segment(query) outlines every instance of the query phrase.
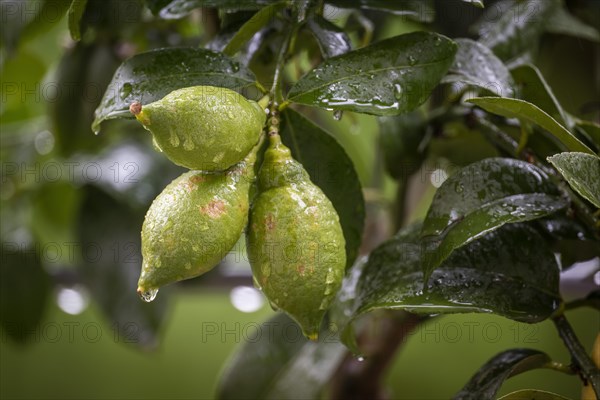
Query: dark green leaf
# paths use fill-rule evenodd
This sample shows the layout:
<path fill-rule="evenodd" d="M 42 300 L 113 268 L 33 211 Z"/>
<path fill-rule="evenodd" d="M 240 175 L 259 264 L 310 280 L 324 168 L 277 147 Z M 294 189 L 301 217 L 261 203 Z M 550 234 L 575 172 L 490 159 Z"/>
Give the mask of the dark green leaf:
<path fill-rule="evenodd" d="M 198 8 L 216 8 L 228 10 L 260 9 L 260 7 L 282 1 L 280 0 L 169 0 L 150 0 L 149 6 L 154 14 L 159 16 L 164 19 L 179 19 L 184 17 L 191 11 Z"/>
<path fill-rule="evenodd" d="M 417 21 L 424 22 L 432 22 L 435 17 L 435 8 L 432 0 L 402 0 L 398 1 L 382 0 L 327 0 L 328 3 L 341 8 L 358 8 L 372 10 L 378 10 L 383 11 L 397 15 L 402 15 Z"/>
<path fill-rule="evenodd" d="M 527 349 L 511 349 L 498 354 L 491 359 L 484 365 L 480 369 L 454 398 L 456 400 L 470 400 L 491 399 L 495 398 L 505 380 L 515 375 L 534 369 L 540 368 L 545 364 L 551 362 L 550 358 L 547 354 L 537 350 Z"/>
<path fill-rule="evenodd" d="M 508 60 L 520 56 L 537 47 L 538 42 L 547 25 L 550 18 L 560 6 L 560 0 L 527 0 L 518 2 L 510 2 L 508 10 L 503 9 L 499 12 L 491 6 L 489 13 L 496 18 L 486 20 L 491 21 L 480 27 L 480 42 L 495 52 L 501 59 Z"/>
<path fill-rule="evenodd" d="M 279 313 L 258 327 L 255 336 L 234 353 L 220 379 L 217 389 L 217 398 L 222 400 L 235 399 L 318 399 L 321 392 L 340 362 L 345 350 L 342 345 L 322 339 L 317 343 L 307 341 L 302 334 L 299 326 L 283 313 Z"/>
<path fill-rule="evenodd" d="M 578 151 L 593 154 L 595 153 L 570 132 L 566 128 L 545 112 L 535 105 L 523 100 L 515 99 L 491 97 L 480 97 L 467 100 L 489 112 L 508 118 L 517 118 L 539 126 L 550 133 L 563 144 L 566 149 L 570 151 Z"/>
<path fill-rule="evenodd" d="M 483 45 L 470 39 L 455 39 L 458 45 L 458 49 L 453 66 L 451 67 L 448 75 L 442 79 L 443 82 L 457 82 L 466 85 L 472 85 L 480 88 L 502 97 L 512 97 L 514 84 L 513 80 L 508 70 L 502 61 L 495 56 L 492 51 Z"/>
<path fill-rule="evenodd" d="M 420 226 L 414 225 L 404 230 L 372 252 L 358 282 L 352 320 L 374 309 L 402 309 L 417 314 L 477 313 L 493 313 L 518 321 L 532 323 L 541 321 L 552 315 L 562 303 L 558 292 L 559 269 L 554 255 L 544 239 L 532 228 L 523 224 L 512 224 L 503 227 L 455 251 L 433 274 L 424 289 L 421 262 L 421 244 L 418 237 Z M 351 323 L 344 328 L 343 340 L 348 343 L 347 333 L 351 328 Z"/>
<path fill-rule="evenodd" d="M 235 55 L 244 45 L 249 40 L 263 27 L 272 19 L 274 18 L 276 13 L 281 9 L 286 6 L 286 3 L 280 2 L 263 8 L 260 10 L 245 23 L 242 25 L 223 50 L 226 55 L 231 56 Z"/>
<path fill-rule="evenodd" d="M 543 77 L 540 71 L 534 66 L 530 64 L 525 64 L 512 69 L 511 73 L 519 88 L 519 98 L 535 105 L 552 117 L 560 124 L 566 127 L 571 127 L 567 124 L 569 118 L 556 98 L 552 90 Z"/>
<path fill-rule="evenodd" d="M 284 144 L 290 148 L 295 159 L 302 163 L 309 174 L 313 183 L 320 187 L 332 203 L 339 216 L 346 243 L 347 266 L 351 266 L 357 256 L 362 237 L 365 214 L 365 209 L 361 186 L 352 162 L 344 150 L 332 136 L 293 110 L 288 109 L 283 112 L 281 135 Z"/>
<path fill-rule="evenodd" d="M 91 128 L 96 132 L 100 129 L 100 125 L 104 120 L 131 116 L 128 110 L 131 102 L 138 101 L 146 104 L 160 99 L 172 91 L 180 88 L 199 85 L 208 85 L 240 90 L 255 84 L 255 80 L 251 71 L 222 54 L 208 50 L 195 48 L 170 48 L 151 51 L 136 55 L 123 63 L 117 70 L 105 93 L 100 105 L 96 110 L 94 123 Z"/>
<path fill-rule="evenodd" d="M 574 190 L 597 207 L 600 208 L 600 159 L 598 156 L 574 152 L 567 152 L 558 154 L 547 158 L 563 176 Z"/>
<path fill-rule="evenodd" d="M 513 392 L 499 398 L 498 400 L 544 400 L 570 400 L 569 398 L 553 393 L 545 391 L 533 389 L 525 389 Z"/>
<path fill-rule="evenodd" d="M 596 148 L 600 150 L 600 125 L 591 121 L 577 120 L 575 123 L 576 128 L 590 140 L 596 147 Z"/>
<path fill-rule="evenodd" d="M 44 270 L 39 257 L 35 249 L 22 242 L 8 241 L 2 240 L 0 271 L 0 324 L 5 334 L 18 343 L 25 343 L 39 328 L 51 290 L 51 283 L 48 275 Z"/>
<path fill-rule="evenodd" d="M 342 55 L 328 59 L 300 79 L 291 89 L 288 95 L 290 101 L 319 107 L 381 115 L 397 115 L 414 109 L 424 102 L 452 64 L 457 47 L 451 40 L 438 34 L 423 32 L 416 32 L 394 37 Z"/>
<path fill-rule="evenodd" d="M 564 8 L 560 6 L 551 16 L 546 28 L 547 32 L 572 36 L 574 37 L 586 39 L 595 42 L 600 42 L 600 34 L 597 29 L 584 23 L 572 15 Z"/>
<path fill-rule="evenodd" d="M 154 348 L 158 342 L 157 336 L 167 308 L 168 290 L 163 289 L 152 303 L 144 303 L 136 294 L 137 282 L 141 269 L 141 248 L 139 231 L 143 221 L 143 214 L 133 210 L 94 186 L 86 186 L 79 222 L 79 237 L 81 241 L 81 270 L 87 282 L 93 297 L 112 324 L 113 328 L 119 335 L 120 341 L 145 348 Z"/>
<path fill-rule="evenodd" d="M 553 213 L 567 206 L 567 202 L 561 197 L 556 187 L 542 170 L 524 161 L 505 158 L 490 158 L 465 167 L 445 181 L 437 191 L 424 222 L 421 234 L 423 241 L 423 269 L 427 277 L 437 267 L 455 250 L 506 224 L 537 219 Z"/>
<path fill-rule="evenodd" d="M 307 25 L 315 37 L 317 41 L 322 54 L 326 58 L 328 58 L 344 54 L 351 51 L 351 42 L 345 31 L 326 19 L 316 14 L 314 17 L 309 18 Z"/>
<path fill-rule="evenodd" d="M 68 24 L 70 33 L 73 40 L 77 41 L 81 39 L 80 25 L 80 21 L 84 13 L 87 2 L 87 0 L 73 0 L 69 8 L 68 13 Z"/>

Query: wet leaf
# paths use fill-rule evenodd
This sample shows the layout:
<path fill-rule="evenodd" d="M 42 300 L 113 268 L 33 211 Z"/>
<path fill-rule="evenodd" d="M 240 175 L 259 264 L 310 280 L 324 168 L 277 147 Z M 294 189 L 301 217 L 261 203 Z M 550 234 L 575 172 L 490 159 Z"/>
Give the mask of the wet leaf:
<path fill-rule="evenodd" d="M 540 390 L 532 389 L 526 389 L 513 392 L 499 398 L 498 400 L 521 400 L 525 399 L 530 400 L 571 400 L 568 398 L 562 396 L 558 394 Z"/>
<path fill-rule="evenodd" d="M 263 8 L 261 9 L 242 25 L 223 50 L 223 53 L 229 56 L 233 56 L 263 27 L 272 19 L 273 19 L 278 11 L 286 6 L 286 3 L 280 2 Z"/>
<path fill-rule="evenodd" d="M 566 35 L 584 39 L 594 42 L 600 42 L 600 34 L 597 29 L 586 24 L 569 13 L 567 9 L 560 7 L 551 16 L 546 28 L 547 32 Z"/>
<path fill-rule="evenodd" d="M 563 176 L 574 190 L 597 207 L 600 208 L 600 159 L 598 156 L 574 152 L 565 152 L 549 157 L 548 160 Z"/>
<path fill-rule="evenodd" d="M 493 52 L 482 44 L 469 39 L 456 39 L 455 41 L 458 45 L 458 49 L 453 66 L 451 67 L 448 75 L 444 77 L 442 81 L 448 83 L 455 82 L 475 86 L 502 97 L 512 97 L 514 93 L 513 89 L 514 82 L 507 68 L 501 60 L 496 57 Z"/>
<path fill-rule="evenodd" d="M 518 118 L 541 127 L 553 135 L 556 139 L 562 143 L 567 150 L 572 151 L 578 151 L 593 154 L 595 153 L 552 117 L 535 105 L 523 100 L 516 99 L 489 97 L 480 97 L 467 100 L 489 112 L 508 118 Z"/>
<path fill-rule="evenodd" d="M 422 22 L 432 22 L 435 17 L 435 8 L 432 0 L 403 0 L 399 1 L 379 0 L 329 0 L 326 2 L 337 7 L 344 8 L 355 8 L 384 11 L 393 14 L 406 16 L 411 19 Z"/>
<path fill-rule="evenodd" d="M 413 225 L 403 230 L 372 252 L 357 284 L 356 297 L 351 321 L 365 313 L 378 309 L 400 309 L 419 314 L 475 313 L 493 313 L 518 321 L 532 323 L 544 320 L 557 310 L 561 302 L 558 290 L 559 270 L 554 254 L 542 236 L 533 228 L 524 224 L 510 224 L 490 233 L 456 250 L 432 275 L 424 289 L 421 262 L 421 244 L 419 238 L 420 225 Z M 348 333 L 352 326 L 351 322 L 344 329 L 343 340 L 348 343 Z"/>
<path fill-rule="evenodd" d="M 567 203 L 560 195 L 556 187 L 542 170 L 524 161 L 504 158 L 488 158 L 462 169 L 445 181 L 437 191 L 424 222 L 421 234 L 423 251 L 423 268 L 426 277 L 455 250 L 506 224 L 532 220 L 546 216 L 566 207 Z"/>
<path fill-rule="evenodd" d="M 568 116 L 558 101 L 549 85 L 547 84 L 540 71 L 534 65 L 528 64 L 524 64 L 511 70 L 512 75 L 519 88 L 519 98 L 535 105 L 552 117 L 560 124 L 566 127 L 570 127 L 568 123 L 569 119 Z"/>
<path fill-rule="evenodd" d="M 3 240 L 2 244 L 0 268 L 0 325 L 6 335 L 16 342 L 22 344 L 26 343 L 39 328 L 51 290 L 51 282 L 48 275 L 44 270 L 36 250 L 23 243 Z"/>
<path fill-rule="evenodd" d="M 81 39 L 80 22 L 86 7 L 87 0 L 73 0 L 68 10 L 68 25 L 71 37 L 73 40 L 77 41 Z"/>
<path fill-rule="evenodd" d="M 149 349 L 154 348 L 158 343 L 158 333 L 167 310 L 168 292 L 163 289 L 153 303 L 144 303 L 136 294 L 137 282 L 142 264 L 140 237 L 139 231 L 143 221 L 143 213 L 134 211 L 129 207 L 117 201 L 102 190 L 92 186 L 86 186 L 79 221 L 79 232 L 81 255 L 80 268 L 94 299 L 111 323 L 121 342 Z"/>
<path fill-rule="evenodd" d="M 319 186 L 332 203 L 338 214 L 346 242 L 346 250 L 347 266 L 351 266 L 357 256 L 359 247 L 361 243 L 365 216 L 365 207 L 360 183 L 352 162 L 340 144 L 329 134 L 295 111 L 288 109 L 283 112 L 282 127 L 280 134 L 285 145 L 289 147 L 294 158 L 303 164 L 310 176 L 312 182 Z"/>
<path fill-rule="evenodd" d="M 132 117 L 129 111 L 129 105 L 135 101 L 139 101 L 145 104 L 158 100 L 174 90 L 186 87 L 200 85 L 208 85 L 238 90 L 249 87 L 255 84 L 254 76 L 250 70 L 222 54 L 208 50 L 196 48 L 169 48 L 155 50 L 138 54 L 127 60 L 118 68 L 113 77 L 95 114 L 96 118 L 92 126 L 93 131 L 98 131 L 102 122 L 109 119 L 125 117 Z"/>
<path fill-rule="evenodd" d="M 164 19 L 179 19 L 184 17 L 193 10 L 199 8 L 217 8 L 227 10 L 261 9 L 260 7 L 282 1 L 280 0 L 146 0 L 153 14 L 159 16 Z"/>
<path fill-rule="evenodd" d="M 496 7 L 503 7 L 495 5 L 491 7 L 489 12 L 494 18 L 484 15 L 485 24 L 481 24 L 479 31 L 480 37 L 479 41 L 490 49 L 503 60 L 508 60 L 522 55 L 537 47 L 538 42 L 546 27 L 550 18 L 560 6 L 560 0 L 527 0 L 518 2 L 508 2 L 506 6 L 499 11 Z"/>
<path fill-rule="evenodd" d="M 308 19 L 307 25 L 315 37 L 324 58 L 328 58 L 341 55 L 351 51 L 352 46 L 349 38 L 345 31 L 326 19 L 316 14 L 315 16 Z"/>
<path fill-rule="evenodd" d="M 505 380 L 511 377 L 530 370 L 538 368 L 551 361 L 550 357 L 545 353 L 531 349 L 511 349 L 498 354 L 484 364 L 458 394 L 454 396 L 453 400 L 470 400 L 491 399 L 495 398 Z"/>
<path fill-rule="evenodd" d="M 327 335 L 319 335 L 323 338 L 318 342 L 309 342 L 302 334 L 299 326 L 283 313 L 279 313 L 261 325 L 257 330 L 256 338 L 244 344 L 236 351 L 224 370 L 217 387 L 217 399 L 318 399 L 321 392 L 335 370 L 345 352 L 345 347 L 338 343 L 326 341 Z"/>
<path fill-rule="evenodd" d="M 288 95 L 290 101 L 313 106 L 358 112 L 377 115 L 395 115 L 410 111 L 422 104 L 428 97 L 453 62 L 456 46 L 451 40 L 438 34 L 423 32 L 416 32 L 394 37 L 348 53 L 328 59 L 302 77 L 291 89 Z"/>

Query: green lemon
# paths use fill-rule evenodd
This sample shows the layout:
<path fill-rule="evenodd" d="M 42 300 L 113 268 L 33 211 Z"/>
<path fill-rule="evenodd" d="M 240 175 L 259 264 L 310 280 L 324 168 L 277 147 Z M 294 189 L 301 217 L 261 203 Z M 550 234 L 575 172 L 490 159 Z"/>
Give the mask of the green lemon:
<path fill-rule="evenodd" d="M 188 171 L 169 184 L 153 202 L 146 215 L 141 234 L 143 263 L 138 285 L 138 293 L 147 301 L 152 301 L 159 287 L 178 281 L 195 277 L 209 271 L 230 251 L 242 234 L 248 218 L 250 188 L 255 178 L 254 173 L 255 149 L 248 156 L 245 161 L 222 173 L 214 173 L 198 171 Z"/>
<path fill-rule="evenodd" d="M 323 316 L 340 288 L 346 263 L 345 242 L 338 216 L 332 204 L 322 191 L 312 183 L 302 165 L 293 159 L 288 148 L 282 144 L 279 135 L 273 135 L 270 139 L 259 174 L 259 193 L 252 205 L 247 233 L 247 249 L 256 285 L 263 291 L 273 306 L 286 312 L 298 322 L 308 338 L 316 340 Z"/>
<path fill-rule="evenodd" d="M 139 103 L 132 103 L 130 110 L 148 131 L 152 132 L 155 145 L 175 164 L 194 170 L 213 171 L 223 171 L 244 159 L 257 142 L 266 119 L 266 114 L 259 104 L 229 89 L 209 86 L 196 86 L 175 90 L 160 100 L 143 106 Z"/>

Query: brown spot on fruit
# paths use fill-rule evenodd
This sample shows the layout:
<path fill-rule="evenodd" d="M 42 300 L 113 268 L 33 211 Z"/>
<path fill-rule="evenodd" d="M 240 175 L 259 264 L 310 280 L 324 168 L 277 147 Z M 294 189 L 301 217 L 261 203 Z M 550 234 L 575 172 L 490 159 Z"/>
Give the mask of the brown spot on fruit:
<path fill-rule="evenodd" d="M 275 220 L 272 214 L 270 214 L 266 217 L 265 221 L 265 225 L 267 229 L 267 230 L 271 231 L 275 228 L 276 224 Z"/>
<path fill-rule="evenodd" d="M 298 273 L 302 276 L 304 276 L 305 272 L 305 266 L 303 265 L 298 265 L 297 268 L 296 267 Z"/>
<path fill-rule="evenodd" d="M 226 210 L 227 204 L 222 200 L 213 200 L 205 206 L 200 207 L 200 212 L 209 216 L 209 217 L 214 219 L 220 217 Z"/>

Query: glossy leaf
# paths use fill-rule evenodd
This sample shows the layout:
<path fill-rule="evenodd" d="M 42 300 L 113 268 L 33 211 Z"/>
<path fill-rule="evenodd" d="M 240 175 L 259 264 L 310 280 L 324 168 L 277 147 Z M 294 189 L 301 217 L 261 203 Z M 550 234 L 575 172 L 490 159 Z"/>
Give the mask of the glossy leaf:
<path fill-rule="evenodd" d="M 507 68 L 502 61 L 495 56 L 492 51 L 480 43 L 469 39 L 455 39 L 458 45 L 458 49 L 453 66 L 451 67 L 448 75 L 443 78 L 443 82 L 456 82 L 478 87 L 502 97 L 512 97 L 514 84 L 513 80 Z"/>
<path fill-rule="evenodd" d="M 332 203 L 338 214 L 346 242 L 346 250 L 347 266 L 351 266 L 357 256 L 359 247 L 361 243 L 365 216 L 365 207 L 360 183 L 352 161 L 348 156 L 345 151 L 332 136 L 295 111 L 288 109 L 282 113 L 282 128 L 280 134 L 285 145 L 289 147 L 295 159 L 302 163 L 309 174 L 313 183 L 320 187 Z"/>
<path fill-rule="evenodd" d="M 235 55 L 252 37 L 272 19 L 274 18 L 276 13 L 281 9 L 287 5 L 283 1 L 263 8 L 260 10 L 241 26 L 235 35 L 231 39 L 223 51 L 226 55 L 231 56 Z"/>
<path fill-rule="evenodd" d="M 51 291 L 51 280 L 43 268 L 40 258 L 35 249 L 23 242 L 9 241 L 4 239 L 2 243 L 0 270 L 0 325 L 6 335 L 16 342 L 22 344 L 26 342 L 37 332 L 39 333 L 39 324 L 42 320 Z"/>
<path fill-rule="evenodd" d="M 546 354 L 537 350 L 529 349 L 511 349 L 498 354 L 491 359 L 485 364 L 479 370 L 454 398 L 454 400 L 470 400 L 491 399 L 495 398 L 505 380 L 515 375 L 544 366 L 544 364 L 551 362 L 550 357 Z"/>
<path fill-rule="evenodd" d="M 140 101 L 145 104 L 158 100 L 174 90 L 185 87 L 200 85 L 208 85 L 238 90 L 251 86 L 255 83 L 254 76 L 250 70 L 222 54 L 208 50 L 195 48 L 166 48 L 147 52 L 136 55 L 124 62 L 116 71 L 95 114 L 96 118 L 92 126 L 93 130 L 97 132 L 102 122 L 109 119 L 124 117 L 130 117 L 129 106 L 135 101 Z"/>
<path fill-rule="evenodd" d="M 164 19 L 179 19 L 184 17 L 193 10 L 199 8 L 216 8 L 228 10 L 260 9 L 261 7 L 281 1 L 282 0 L 148 0 L 150 8 L 154 14 L 159 16 Z"/>
<path fill-rule="evenodd" d="M 583 153 L 569 152 L 557 154 L 547 159 L 563 176 L 574 190 L 597 207 L 600 208 L 600 158 L 595 155 L 591 155 Z"/>
<path fill-rule="evenodd" d="M 333 342 L 329 343 L 322 339 L 318 342 L 310 342 L 304 338 L 298 325 L 283 313 L 279 313 L 259 326 L 256 337 L 244 344 L 236 351 L 223 372 L 217 387 L 217 399 L 290 399 L 294 398 L 311 399 L 318 399 L 321 392 L 340 362 L 345 350 L 341 344 Z"/>
<path fill-rule="evenodd" d="M 568 398 L 562 396 L 558 394 L 540 390 L 532 389 L 526 389 L 513 392 L 499 398 L 498 400 L 555 400 L 571 400 Z"/>
<path fill-rule="evenodd" d="M 363 48 L 326 60 L 299 80 L 291 89 L 288 95 L 290 101 L 313 106 L 358 112 L 377 115 L 397 115 L 414 109 L 424 102 L 452 64 L 456 50 L 456 44 L 446 37 L 437 34 L 424 32 L 416 32 L 390 38 Z"/>
<path fill-rule="evenodd" d="M 92 186 L 86 186 L 79 221 L 79 237 L 81 241 L 81 271 L 87 282 L 93 297 L 116 331 L 120 341 L 144 348 L 154 348 L 158 343 L 158 333 L 167 310 L 168 290 L 163 290 L 151 304 L 141 301 L 136 292 L 137 284 L 142 262 L 140 236 L 139 232 L 143 221 L 143 213 L 136 212 L 126 205 L 117 201 L 104 191 Z"/>
<path fill-rule="evenodd" d="M 503 60 L 508 60 L 524 54 L 536 47 L 539 40 L 545 29 L 549 19 L 561 5 L 559 0 L 526 0 L 518 2 L 510 2 L 508 11 L 500 12 L 496 10 L 493 14 L 496 19 L 488 19 L 485 25 L 480 26 L 480 42 L 490 49 Z"/>
<path fill-rule="evenodd" d="M 81 39 L 80 22 L 84 12 L 87 4 L 87 0 L 73 0 L 69 8 L 68 13 L 68 25 L 71 37 L 73 40 L 77 41 Z"/>
<path fill-rule="evenodd" d="M 567 150 L 572 151 L 577 151 L 592 154 L 595 153 L 570 132 L 566 128 L 545 112 L 535 105 L 523 100 L 516 99 L 489 97 L 480 97 L 467 100 L 489 112 L 508 118 L 517 118 L 539 126 L 553 135 L 556 139 L 562 143 Z"/>
<path fill-rule="evenodd" d="M 399 1 L 379 0 L 327 0 L 328 3 L 341 8 L 355 8 L 384 11 L 396 15 L 402 15 L 417 21 L 424 22 L 433 22 L 435 15 L 435 8 L 432 0 L 403 0 Z"/>
<path fill-rule="evenodd" d="M 553 13 L 548 22 L 546 30 L 551 33 L 567 35 L 588 40 L 595 42 L 600 42 L 600 34 L 597 29 L 584 23 L 580 20 L 572 15 L 564 7 L 560 7 Z"/>
<path fill-rule="evenodd" d="M 342 55 L 350 51 L 352 46 L 349 38 L 345 31 L 326 19 L 316 14 L 315 16 L 308 19 L 307 25 L 315 37 L 321 51 L 322 55 L 326 58 Z"/>
<path fill-rule="evenodd" d="M 532 323 L 544 320 L 557 310 L 561 302 L 558 290 L 559 278 L 559 268 L 553 253 L 542 236 L 529 226 L 522 224 L 513 224 L 502 227 L 455 251 L 432 275 L 424 289 L 421 262 L 421 244 L 419 238 L 420 225 L 416 225 L 406 228 L 372 252 L 358 282 L 352 320 L 363 314 L 376 309 L 399 309 L 420 314 L 474 313 L 493 313 L 518 321 Z M 344 342 L 349 343 L 348 334 L 353 323 L 349 323 L 344 329 Z"/>
<path fill-rule="evenodd" d="M 519 98 L 535 105 L 552 117 L 562 126 L 569 127 L 568 120 L 568 116 L 558 101 L 549 85 L 548 85 L 538 68 L 530 64 L 525 64 L 512 69 L 511 73 L 519 89 Z"/>
<path fill-rule="evenodd" d="M 520 160 L 500 158 L 488 158 L 462 169 L 445 181 L 437 191 L 424 222 L 421 234 L 423 251 L 423 268 L 426 277 L 455 250 L 506 224 L 532 220 L 546 216 L 566 207 L 567 203 L 560 195 L 556 187 L 542 170 L 529 163 Z"/>

